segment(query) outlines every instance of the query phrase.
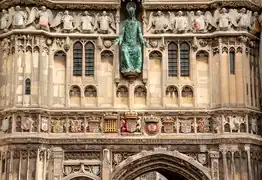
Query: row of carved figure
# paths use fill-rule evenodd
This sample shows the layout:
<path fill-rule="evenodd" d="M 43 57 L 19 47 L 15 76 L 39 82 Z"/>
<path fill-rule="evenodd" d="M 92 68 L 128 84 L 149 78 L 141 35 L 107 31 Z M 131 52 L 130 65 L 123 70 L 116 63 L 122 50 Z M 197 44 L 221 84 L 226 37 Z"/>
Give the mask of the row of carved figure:
<path fill-rule="evenodd" d="M 116 27 L 119 17 L 115 18 L 113 14 L 105 11 L 101 13 L 90 13 L 87 11 L 78 14 L 74 12 L 71 14 L 67 10 L 64 12 L 58 12 L 55 16 L 52 11 L 43 6 L 39 9 L 36 6 L 31 9 L 27 7 L 23 11 L 20 6 L 14 7 L 12 7 L 7 10 L 2 10 L 2 15 L 0 21 L 0 30 L 6 32 L 11 28 L 16 29 L 22 29 L 31 26 L 35 27 L 36 29 L 40 29 L 48 31 L 53 30 L 57 32 L 71 32 L 92 33 L 97 32 L 103 34 L 108 34 L 116 31 Z M 253 33 L 259 32 L 260 27 L 259 22 L 259 16 L 258 12 L 253 12 L 244 8 L 240 10 L 234 9 L 219 8 L 212 13 L 209 11 L 203 12 L 199 10 L 197 11 L 186 12 L 178 11 L 177 13 L 173 12 L 164 13 L 160 11 L 150 13 L 149 18 L 144 17 L 144 20 L 147 25 L 146 32 L 156 33 L 154 34 L 169 32 L 176 33 L 199 32 L 206 32 L 214 30 L 224 31 L 233 30 L 249 30 Z"/>
<path fill-rule="evenodd" d="M 189 12 L 185 12 L 179 11 L 176 13 L 172 12 L 164 13 L 160 11 L 150 13 L 149 18 L 144 20 L 147 25 L 146 32 L 156 33 L 154 34 L 169 32 L 177 33 L 196 32 L 206 32 L 214 30 L 222 31 L 239 30 L 245 30 L 243 31 L 249 30 L 253 33 L 259 32 L 260 27 L 259 23 L 259 19 L 262 18 L 262 14 L 259 18 L 258 12 L 253 12 L 244 8 L 238 11 L 237 9 L 230 9 L 228 10 L 225 8 L 215 10 L 213 14 L 209 11 L 203 12 L 199 10 L 195 12 L 193 11 Z"/>
<path fill-rule="evenodd" d="M 108 13 L 104 10 L 102 13 L 92 14 L 87 11 L 77 14 L 74 11 L 71 16 L 68 10 L 64 12 L 59 12 L 54 16 L 53 12 L 49 9 L 43 6 L 39 9 L 37 7 L 33 7 L 31 10 L 27 7 L 23 11 L 20 6 L 15 6 L 17 7 L 12 7 L 7 10 L 2 10 L 2 15 L 0 21 L 1 21 L 0 26 L 0 30 L 7 32 L 9 28 L 18 29 L 22 29 L 31 26 L 35 27 L 36 29 L 40 29 L 48 31 L 51 29 L 57 32 L 73 32 L 92 33 L 95 31 L 102 34 L 107 34 L 116 31 L 116 24 L 114 16 L 112 13 Z"/>

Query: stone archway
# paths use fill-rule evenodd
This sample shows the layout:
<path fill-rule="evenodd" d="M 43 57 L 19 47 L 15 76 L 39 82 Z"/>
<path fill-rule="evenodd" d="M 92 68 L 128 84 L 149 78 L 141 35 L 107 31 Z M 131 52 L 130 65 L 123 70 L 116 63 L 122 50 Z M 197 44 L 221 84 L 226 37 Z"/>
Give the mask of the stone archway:
<path fill-rule="evenodd" d="M 177 177 L 182 180 L 192 179 L 193 180 L 211 180 L 209 168 L 205 167 L 191 157 L 188 156 L 177 151 L 155 150 L 157 151 L 143 151 L 135 155 L 131 156 L 119 164 L 115 169 L 112 175 L 111 180 L 132 180 L 147 172 L 155 171 L 159 172 L 168 178 Z"/>

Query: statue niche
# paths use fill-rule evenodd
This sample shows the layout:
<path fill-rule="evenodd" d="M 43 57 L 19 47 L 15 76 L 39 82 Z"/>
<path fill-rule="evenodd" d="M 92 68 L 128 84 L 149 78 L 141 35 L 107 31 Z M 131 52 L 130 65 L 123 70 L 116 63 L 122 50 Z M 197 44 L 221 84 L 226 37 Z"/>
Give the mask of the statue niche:
<path fill-rule="evenodd" d="M 135 18 L 136 5 L 134 2 L 130 2 L 126 4 L 126 9 L 127 11 L 129 16 L 123 23 L 123 24 L 121 28 L 119 37 L 115 40 L 115 44 L 117 45 L 121 45 L 121 71 L 123 75 L 130 79 L 134 79 L 135 78 L 141 73 L 142 69 L 142 52 L 141 45 L 146 45 L 146 41 L 143 38 L 140 22 Z"/>

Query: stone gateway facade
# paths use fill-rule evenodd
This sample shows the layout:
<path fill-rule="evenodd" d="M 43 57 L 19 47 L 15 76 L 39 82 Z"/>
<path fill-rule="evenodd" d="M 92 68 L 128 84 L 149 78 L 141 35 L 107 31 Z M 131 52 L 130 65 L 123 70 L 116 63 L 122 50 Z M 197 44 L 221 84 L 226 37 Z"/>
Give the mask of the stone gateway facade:
<path fill-rule="evenodd" d="M 144 179 L 193 180 L 262 180 L 262 139 L 261 108 L 262 36 L 261 30 L 262 18 L 262 0 L 230 0 L 226 1 L 214 0 L 183 1 L 175 0 L 133 0 L 131 4 L 129 0 L 74 0 L 0 0 L 0 9 L 0 175 L 0 180 L 140 180 Z M 121 55 L 123 46 L 115 44 L 115 40 L 121 36 L 123 22 L 128 18 L 127 9 L 133 6 L 136 10 L 137 27 L 141 27 L 140 33 L 142 61 L 141 70 L 124 73 L 121 71 L 123 59 Z M 131 20 L 124 24 L 131 30 L 134 26 Z M 126 53 L 132 50 L 126 48 Z"/>

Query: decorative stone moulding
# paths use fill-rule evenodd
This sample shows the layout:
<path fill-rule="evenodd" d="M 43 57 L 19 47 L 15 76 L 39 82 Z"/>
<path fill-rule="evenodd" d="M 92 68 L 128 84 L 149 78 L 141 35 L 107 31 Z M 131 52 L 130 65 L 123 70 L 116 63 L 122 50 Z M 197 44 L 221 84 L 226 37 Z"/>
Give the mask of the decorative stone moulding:
<path fill-rule="evenodd" d="M 118 0 L 99 0 L 95 1 L 89 0 L 76 0 L 72 1 L 68 0 L 36 0 L 18 0 L 20 1 L 14 0 L 2 0 L 0 3 L 0 7 L 3 8 L 7 8 L 14 5 L 28 5 L 33 6 L 31 5 L 40 6 L 47 6 L 48 8 L 57 9 L 80 9 L 84 10 L 89 9 L 96 9 L 100 10 L 111 9 L 116 9 L 120 7 L 120 4 Z"/>
<path fill-rule="evenodd" d="M 244 7 L 260 11 L 262 4 L 260 0 L 252 0 L 252 2 L 249 0 L 234 0 L 230 1 L 218 0 L 198 0 L 197 2 L 192 0 L 190 1 L 183 2 L 180 0 L 162 0 L 160 5 L 158 0 L 144 0 L 143 3 L 143 7 L 146 9 L 156 9 L 156 7 L 161 10 L 164 9 L 175 9 L 179 10 L 184 9 L 188 10 L 199 9 L 207 9 L 221 7 L 230 7 L 235 8 L 240 7 Z"/>

